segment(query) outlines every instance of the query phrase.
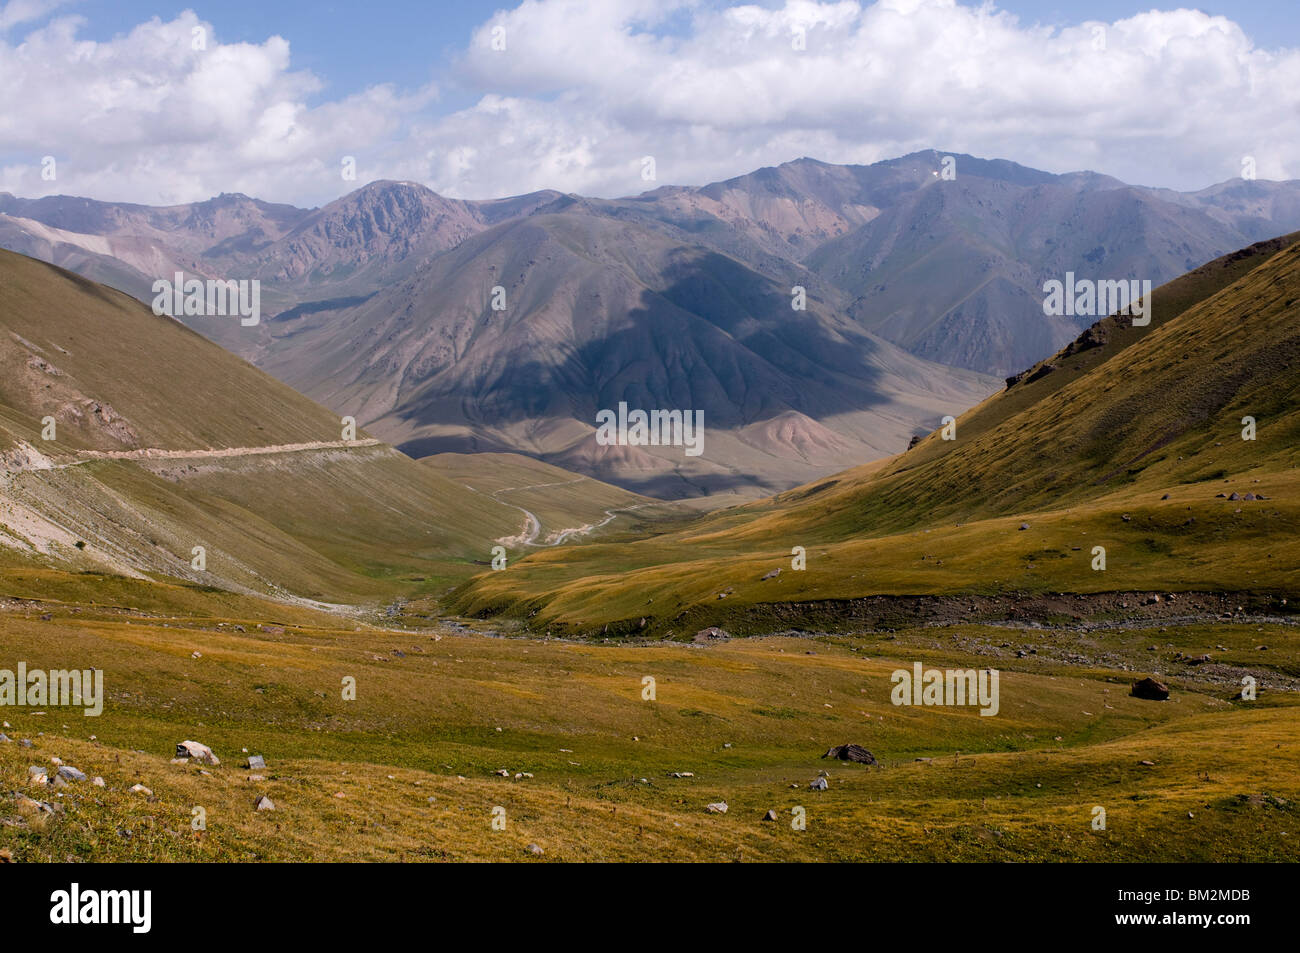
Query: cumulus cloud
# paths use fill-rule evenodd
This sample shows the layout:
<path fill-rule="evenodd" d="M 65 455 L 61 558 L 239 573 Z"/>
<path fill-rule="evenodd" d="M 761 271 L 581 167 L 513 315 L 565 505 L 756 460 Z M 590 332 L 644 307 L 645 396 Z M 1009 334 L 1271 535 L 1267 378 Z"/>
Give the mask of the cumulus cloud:
<path fill-rule="evenodd" d="M 338 174 L 341 156 L 356 156 L 359 182 L 384 177 L 416 180 L 452 196 L 489 197 L 549 188 L 595 195 L 625 195 L 666 183 L 699 184 L 806 155 L 836 162 L 868 162 L 928 147 L 1010 159 L 1055 172 L 1089 168 L 1142 184 L 1197 188 L 1232 177 L 1250 155 L 1261 179 L 1300 176 L 1300 50 L 1261 50 L 1232 20 L 1183 9 L 1059 28 L 1024 23 L 990 3 L 974 7 L 949 0 L 881 0 L 875 3 L 790 1 L 778 8 L 668 0 L 528 0 L 485 21 L 446 70 L 447 78 L 480 94 L 467 108 L 442 112 L 434 86 L 408 92 L 383 85 L 338 101 L 318 102 L 320 79 L 292 68 L 289 40 L 273 36 L 258 44 L 222 44 L 213 25 L 188 12 L 168 23 L 154 20 L 106 43 L 79 40 L 80 19 L 60 18 L 10 45 L 0 34 L 0 83 L 16 106 L 0 115 L 1 187 L 23 194 L 70 193 L 150 202 L 187 201 L 224 191 L 243 191 L 273 200 L 316 204 L 351 188 Z M 59 158 L 57 185 L 39 177 L 43 155 Z M 654 156 L 657 182 L 641 179 L 643 156 Z M 206 48 L 193 49 L 196 29 L 204 32 Z"/>
<path fill-rule="evenodd" d="M 342 156 L 402 137 L 405 118 L 418 114 L 437 95 L 433 87 L 406 93 L 380 85 L 346 99 L 307 106 L 324 84 L 310 72 L 292 70 L 289 41 L 276 35 L 259 44 L 221 42 L 216 27 L 188 11 L 167 23 L 155 18 L 110 41 L 92 42 L 77 37 L 85 21 L 79 17 L 60 17 L 11 46 L 0 40 L 0 85 L 8 99 L 0 118 L 0 189 L 24 195 L 61 193 L 162 204 L 193 201 L 224 191 L 240 191 L 273 199 L 308 200 L 315 196 L 332 197 L 345 190 L 340 171 Z"/>

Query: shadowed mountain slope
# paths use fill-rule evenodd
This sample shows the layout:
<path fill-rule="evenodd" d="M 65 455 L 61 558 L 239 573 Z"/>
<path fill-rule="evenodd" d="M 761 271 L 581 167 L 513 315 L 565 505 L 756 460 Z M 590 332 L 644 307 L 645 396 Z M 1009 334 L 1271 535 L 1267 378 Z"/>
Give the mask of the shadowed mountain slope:
<path fill-rule="evenodd" d="M 276 320 L 262 367 L 331 407 L 352 414 L 385 439 L 416 455 L 450 451 L 515 449 L 655 496 L 782 486 L 889 452 L 948 413 L 956 414 L 992 389 L 986 377 L 929 364 L 863 331 L 813 297 L 805 310 L 792 310 L 791 289 L 722 254 L 679 242 L 649 228 L 575 210 L 505 222 L 438 257 L 412 277 L 351 308 Z M 707 437 L 700 457 L 684 456 L 681 447 L 602 447 L 594 439 L 597 411 L 622 402 L 633 408 L 703 410 Z M 494 288 L 500 288 L 504 310 L 493 309 Z"/>
<path fill-rule="evenodd" d="M 1273 605 L 1294 588 L 1300 553 L 1300 245 L 1274 241 L 1232 254 L 1155 291 L 1155 319 L 1148 328 L 1123 327 L 1124 319 L 1109 319 L 1043 365 L 1057 368 L 1035 378 L 1032 373 L 958 419 L 954 441 L 936 432 L 906 454 L 756 503 L 707 516 L 681 531 L 614 549 L 596 545 L 569 554 L 564 563 L 539 554 L 494 577 L 479 577 L 462 590 L 459 606 L 472 613 L 527 611 L 537 623 L 582 628 L 615 622 L 628 632 L 653 597 L 652 630 L 682 635 L 714 620 L 749 629 L 809 616 L 842 624 L 855 601 L 886 595 L 1076 592 L 1232 590 Z M 794 571 L 790 553 L 795 545 L 806 548 L 807 570 Z M 1097 569 L 1096 545 L 1106 549 L 1104 568 Z"/>
<path fill-rule="evenodd" d="M 518 510 L 439 475 L 363 434 L 345 442 L 340 418 L 167 317 L 159 317 L 128 296 L 40 262 L 0 251 L 0 564 L 174 579 L 275 597 L 368 598 L 428 587 L 488 558 L 497 539 L 516 535 L 525 522 Z M 206 549 L 206 569 L 192 566 L 195 546 Z"/>

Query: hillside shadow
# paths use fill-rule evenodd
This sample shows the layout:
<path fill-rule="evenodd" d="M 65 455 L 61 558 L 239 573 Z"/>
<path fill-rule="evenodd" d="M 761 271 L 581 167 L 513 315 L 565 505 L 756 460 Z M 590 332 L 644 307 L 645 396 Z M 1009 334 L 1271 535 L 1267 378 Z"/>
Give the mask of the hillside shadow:
<path fill-rule="evenodd" d="M 883 346 L 849 319 L 831 312 L 822 302 L 809 298 L 807 311 L 792 311 L 790 293 L 725 255 L 711 253 L 685 255 L 665 273 L 669 281 L 663 291 L 642 291 L 638 305 L 623 317 L 606 318 L 597 302 L 591 314 L 573 316 L 577 343 L 558 354 L 533 353 L 529 360 L 489 374 L 473 392 L 440 385 L 436 377 L 406 400 L 400 419 L 414 427 L 460 423 L 493 428 L 545 417 L 570 417 L 594 426 L 596 411 L 626 402 L 630 408 L 703 410 L 706 426 L 730 429 L 759 423 L 793 410 L 818 420 L 836 414 L 869 410 L 890 400 L 880 369 L 869 362 Z M 415 439 L 403 448 L 465 446 L 465 440 Z M 522 318 L 509 333 L 526 333 Z"/>

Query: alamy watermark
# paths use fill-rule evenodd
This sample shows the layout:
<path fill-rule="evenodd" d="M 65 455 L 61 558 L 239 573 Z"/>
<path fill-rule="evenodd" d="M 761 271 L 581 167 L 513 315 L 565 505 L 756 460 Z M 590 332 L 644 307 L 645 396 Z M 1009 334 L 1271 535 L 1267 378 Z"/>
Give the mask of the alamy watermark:
<path fill-rule="evenodd" d="M 1115 314 L 1132 314 L 1132 326 L 1139 327 L 1150 325 L 1152 280 L 1106 280 L 1076 279 L 1074 272 L 1066 272 L 1065 281 L 1051 279 L 1044 283 L 1043 290 L 1046 295 L 1043 305 L 1044 314 L 1051 316 L 1089 316 L 1103 318 Z"/>
<path fill-rule="evenodd" d="M 912 671 L 898 669 L 891 674 L 891 682 L 896 683 L 891 693 L 891 701 L 896 706 L 908 705 L 927 706 L 980 706 L 980 716 L 995 716 L 999 710 L 999 671 L 992 669 L 924 670 L 921 662 L 915 662 Z"/>
<path fill-rule="evenodd" d="M 597 443 L 602 446 L 683 446 L 686 457 L 702 455 L 703 435 L 703 410 L 628 410 L 627 402 L 620 402 L 617 411 L 602 409 L 596 413 L 597 430 L 596 437 Z"/>
<path fill-rule="evenodd" d="M 185 279 L 183 273 L 176 272 L 173 281 L 158 279 L 153 283 L 152 290 L 155 295 L 152 305 L 153 312 L 160 316 L 214 316 L 239 315 L 241 326 L 250 327 L 260 323 L 260 279 L 209 279 L 205 282 L 197 278 Z"/>
<path fill-rule="evenodd" d="M 0 706 L 27 707 L 84 707 L 84 716 L 95 717 L 103 713 L 103 670 L 29 670 L 25 662 L 19 662 L 16 670 L 0 669 Z"/>
<path fill-rule="evenodd" d="M 51 908 L 49 918 L 51 923 L 57 925 L 77 925 L 82 924 L 130 926 L 135 934 L 149 933 L 151 928 L 152 893 L 150 889 L 110 890 L 83 889 L 74 881 L 67 890 L 56 890 L 50 894 Z"/>

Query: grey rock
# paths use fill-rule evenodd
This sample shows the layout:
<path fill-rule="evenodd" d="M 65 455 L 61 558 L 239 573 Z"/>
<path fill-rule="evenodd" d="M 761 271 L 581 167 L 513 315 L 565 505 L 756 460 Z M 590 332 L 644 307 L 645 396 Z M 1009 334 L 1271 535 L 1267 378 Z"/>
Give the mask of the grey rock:
<path fill-rule="evenodd" d="M 255 803 L 255 809 L 258 811 L 273 811 L 277 809 L 274 804 L 267 796 L 261 796 Z"/>
<path fill-rule="evenodd" d="M 878 763 L 874 755 L 867 749 L 857 744 L 843 744 L 831 748 L 821 757 L 826 758 L 835 758 L 841 760 L 870 765 L 874 765 Z"/>
<path fill-rule="evenodd" d="M 68 765 L 61 765 L 58 770 L 58 775 L 66 780 L 73 781 L 84 781 L 88 778 L 83 772 L 76 768 Z"/>
<path fill-rule="evenodd" d="M 725 640 L 730 639 L 730 635 L 724 630 L 716 626 L 710 626 L 698 631 L 693 638 L 696 643 L 703 643 L 718 640 Z"/>
<path fill-rule="evenodd" d="M 176 758 L 187 758 L 207 765 L 216 766 L 220 764 L 219 760 L 208 746 L 194 741 L 187 740 L 176 745 Z"/>
<path fill-rule="evenodd" d="M 1133 683 L 1130 694 L 1134 697 L 1150 700 L 1167 700 L 1170 693 L 1169 687 L 1153 678 L 1148 677 Z"/>

